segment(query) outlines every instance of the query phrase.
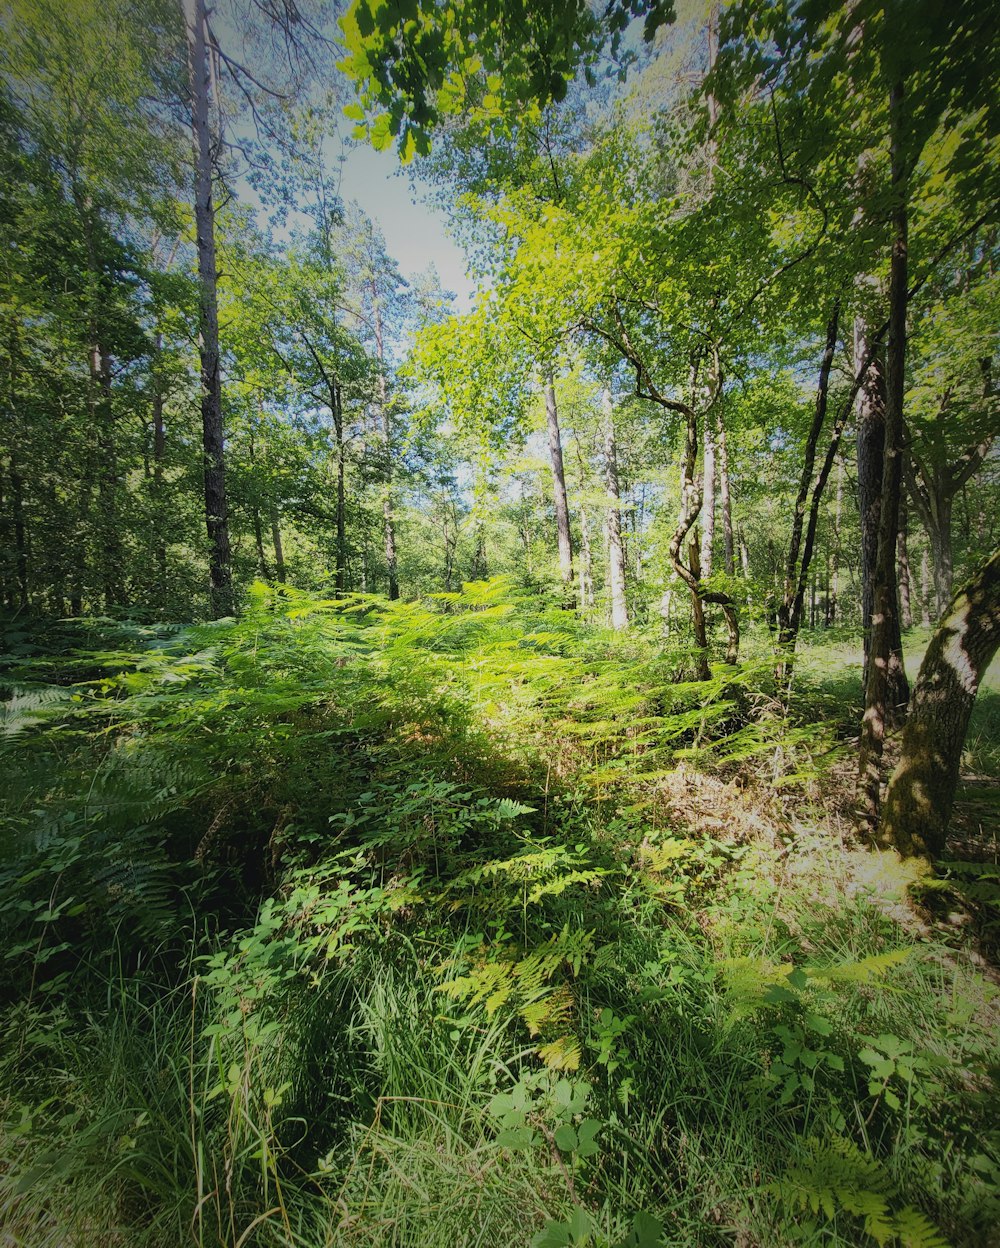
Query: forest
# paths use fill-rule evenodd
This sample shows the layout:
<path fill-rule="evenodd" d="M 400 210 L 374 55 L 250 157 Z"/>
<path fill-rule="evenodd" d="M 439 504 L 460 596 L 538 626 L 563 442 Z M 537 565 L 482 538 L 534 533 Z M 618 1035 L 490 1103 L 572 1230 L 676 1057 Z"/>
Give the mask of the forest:
<path fill-rule="evenodd" d="M 994 0 L 4 0 L 0 32 L 0 1244 L 16 1248 L 1000 1248 L 1000 469 L 1000 7 Z"/>

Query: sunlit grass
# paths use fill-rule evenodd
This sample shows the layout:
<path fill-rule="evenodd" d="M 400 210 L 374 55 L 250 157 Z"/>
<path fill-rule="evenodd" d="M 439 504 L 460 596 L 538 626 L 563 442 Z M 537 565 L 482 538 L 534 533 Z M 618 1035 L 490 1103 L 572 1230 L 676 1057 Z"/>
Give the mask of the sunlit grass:
<path fill-rule="evenodd" d="M 638 1217 L 656 1218 L 676 1247 L 799 1243 L 857 1248 L 865 1225 L 831 1188 L 805 1213 L 781 1195 L 783 1181 L 820 1148 L 847 1150 L 890 1226 L 915 1206 L 957 1247 L 983 1244 L 1000 1217 L 994 1140 L 996 991 L 962 952 L 962 928 L 932 929 L 909 893 L 939 886 L 845 842 L 825 813 L 821 751 L 856 730 L 861 652 L 846 638 L 804 638 L 789 721 L 760 692 L 734 697 L 731 678 L 701 689 L 666 683 L 675 659 L 658 638 L 632 637 L 629 665 L 613 665 L 601 637 L 575 637 L 532 614 L 494 613 L 480 596 L 465 619 L 420 606 L 364 616 L 298 602 L 198 634 L 145 667 L 119 654 L 122 682 L 75 713 L 101 734 L 65 736 L 64 709 L 17 737 L 22 779 L 8 798 L 15 838 L 39 837 L 3 878 L 13 979 L 0 1052 L 0 1197 L 5 1235 L 24 1248 L 261 1245 L 341 1248 L 519 1248 L 587 1224 L 590 1248 L 626 1243 Z M 995 777 L 1000 697 L 991 687 L 978 705 L 967 757 Z M 636 704 L 664 740 L 636 744 Z M 990 876 L 974 880 L 988 918 Z M 767 637 L 749 648 L 766 671 Z M 66 750 L 53 773 L 50 740 Z"/>

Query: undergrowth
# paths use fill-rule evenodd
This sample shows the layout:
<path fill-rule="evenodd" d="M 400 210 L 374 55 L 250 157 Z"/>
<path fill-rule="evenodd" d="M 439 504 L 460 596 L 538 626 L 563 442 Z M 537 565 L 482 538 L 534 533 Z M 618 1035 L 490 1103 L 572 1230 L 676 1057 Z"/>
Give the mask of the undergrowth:
<path fill-rule="evenodd" d="M 971 961 L 908 922 L 907 879 L 845 850 L 830 830 L 801 823 L 842 750 L 844 699 L 807 666 L 790 714 L 768 688 L 767 655 L 694 683 L 685 654 L 639 633 L 622 645 L 493 581 L 414 604 L 360 597 L 323 601 L 260 586 L 242 620 L 187 628 L 92 624 L 42 657 L 14 639 L 4 670 L 2 907 L 7 967 L 0 1063 L 3 1236 L 15 1245 L 431 1246 L 884 1245 L 988 1245 L 1000 1220 L 1000 1135 L 996 1128 L 995 989 Z M 710 785 L 712 818 L 698 817 L 698 785 Z"/>

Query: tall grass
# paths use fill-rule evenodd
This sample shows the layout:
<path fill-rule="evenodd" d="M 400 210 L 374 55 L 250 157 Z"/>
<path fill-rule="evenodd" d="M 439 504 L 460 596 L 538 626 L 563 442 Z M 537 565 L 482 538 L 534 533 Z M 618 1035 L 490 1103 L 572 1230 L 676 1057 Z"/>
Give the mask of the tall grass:
<path fill-rule="evenodd" d="M 631 639 L 631 668 L 612 662 L 603 640 L 482 589 L 435 605 L 262 599 L 245 621 L 66 659 L 72 701 L 22 700 L 6 757 L 20 768 L 3 808 L 11 835 L 2 877 L 10 972 L 0 1035 L 0 1203 L 4 1241 L 29 1248 L 259 1245 L 346 1248 L 713 1245 L 988 1245 L 1000 1220 L 1000 1141 L 996 1135 L 995 990 L 954 939 L 938 940 L 909 904 L 910 875 L 842 843 L 786 785 L 776 819 L 749 811 L 758 772 L 808 770 L 852 696 L 805 656 L 797 723 L 774 718 L 728 675 L 695 689 L 656 638 Z M 707 769 L 718 801 L 711 832 L 699 828 L 673 764 L 679 755 Z M 809 732 L 809 706 L 829 722 Z"/>

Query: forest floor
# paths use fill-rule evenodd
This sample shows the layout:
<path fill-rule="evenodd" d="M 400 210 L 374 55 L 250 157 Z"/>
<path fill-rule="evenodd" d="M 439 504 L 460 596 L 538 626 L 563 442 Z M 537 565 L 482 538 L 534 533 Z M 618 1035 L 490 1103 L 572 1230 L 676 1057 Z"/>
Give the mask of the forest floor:
<path fill-rule="evenodd" d="M 95 624 L 86 638 L 8 639 L 2 907 L 9 970 L 0 1047 L 0 1243 L 35 1248 L 201 1245 L 613 1248 L 832 1245 L 974 1248 L 1000 1242 L 1000 1136 L 998 1132 L 1000 671 L 993 668 L 975 710 L 948 860 L 933 874 L 855 843 L 850 814 L 861 667 L 856 646 L 829 633 L 804 638 L 793 702 L 787 714 L 768 687 L 768 636 L 752 637 L 740 673 L 719 667 L 706 684 L 685 680 L 686 651 L 656 636 L 612 637 L 486 585 L 424 604 L 332 603 L 261 592 L 239 623 L 185 627 Z M 906 639 L 914 664 L 926 638 Z"/>

